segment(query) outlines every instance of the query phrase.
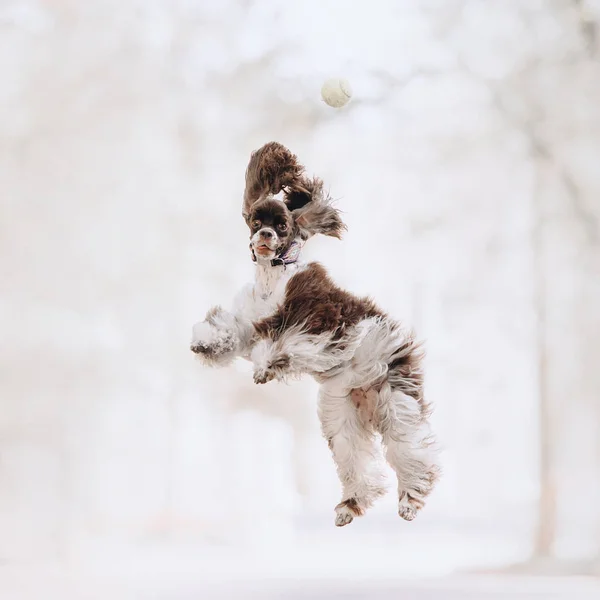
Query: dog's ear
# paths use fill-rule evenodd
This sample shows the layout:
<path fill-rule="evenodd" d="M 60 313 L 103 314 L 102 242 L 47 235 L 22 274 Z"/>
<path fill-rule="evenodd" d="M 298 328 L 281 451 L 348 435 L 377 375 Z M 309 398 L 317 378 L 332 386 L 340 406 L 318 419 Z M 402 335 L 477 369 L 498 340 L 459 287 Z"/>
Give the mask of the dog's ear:
<path fill-rule="evenodd" d="M 341 239 L 342 234 L 346 227 L 341 218 L 339 210 L 333 207 L 331 197 L 323 191 L 323 182 L 317 178 L 310 179 L 302 178 L 295 187 L 291 187 L 286 191 L 285 202 L 291 211 L 295 221 L 300 230 L 302 237 L 307 238 L 317 234 L 325 235 Z"/>
<path fill-rule="evenodd" d="M 247 220 L 253 204 L 270 194 L 278 194 L 283 188 L 290 189 L 295 189 L 301 181 L 304 167 L 298 163 L 296 156 L 285 147 L 277 142 L 269 142 L 251 154 L 245 177 L 246 183 L 242 211 L 243 216 Z"/>

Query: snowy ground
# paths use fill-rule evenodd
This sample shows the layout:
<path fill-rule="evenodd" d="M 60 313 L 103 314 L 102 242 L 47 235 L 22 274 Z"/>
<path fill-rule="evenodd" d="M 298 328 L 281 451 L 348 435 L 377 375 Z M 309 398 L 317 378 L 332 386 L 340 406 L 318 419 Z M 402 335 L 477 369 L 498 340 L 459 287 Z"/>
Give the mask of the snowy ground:
<path fill-rule="evenodd" d="M 446 533 L 440 528 L 435 537 L 407 532 L 391 543 L 390 536 L 358 535 L 349 529 L 336 531 L 336 543 L 328 536 L 307 535 L 292 548 L 282 544 L 279 550 L 270 545 L 262 550 L 258 547 L 203 545 L 163 539 L 127 547 L 108 541 L 81 549 L 70 557 L 68 566 L 27 563 L 6 563 L 0 566 L 0 600 L 199 600 L 244 599 L 257 600 L 325 598 L 329 599 L 404 600 L 509 600 L 598 600 L 600 596 L 600 578 L 502 575 L 493 570 L 525 556 L 521 548 L 502 536 L 475 536 Z"/>
<path fill-rule="evenodd" d="M 107 577 L 86 575 L 48 568 L 11 568 L 0 566 L 0 597 L 4 600 L 163 600 L 259 599 L 264 600 L 284 598 L 289 600 L 310 598 L 388 600 L 399 598 L 406 600 L 475 600 L 479 599 L 510 600 L 597 600 L 600 596 L 600 580 L 577 578 L 549 578 L 482 576 L 459 576 L 425 579 L 407 579 L 313 578 L 308 574 L 301 578 L 268 579 L 258 577 L 227 582 L 204 581 L 202 572 L 184 577 L 179 574 L 168 577 L 148 573 L 148 577 Z"/>

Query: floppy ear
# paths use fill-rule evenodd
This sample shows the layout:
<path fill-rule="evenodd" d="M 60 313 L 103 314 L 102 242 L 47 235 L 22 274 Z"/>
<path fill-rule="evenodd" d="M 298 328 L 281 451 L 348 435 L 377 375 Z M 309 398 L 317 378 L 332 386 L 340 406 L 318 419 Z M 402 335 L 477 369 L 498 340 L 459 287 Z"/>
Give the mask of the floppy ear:
<path fill-rule="evenodd" d="M 276 142 L 269 142 L 256 151 L 252 153 L 245 175 L 246 183 L 242 211 L 243 216 L 247 221 L 252 205 L 270 194 L 276 194 L 284 188 L 292 189 L 300 184 L 304 167 L 298 163 L 296 156 L 282 145 Z"/>
<path fill-rule="evenodd" d="M 306 239 L 316 234 L 321 234 L 341 239 L 342 234 L 346 227 L 341 218 L 339 211 L 332 206 L 332 198 L 323 191 L 323 181 L 317 178 L 310 179 L 302 178 L 298 184 L 286 191 L 285 203 L 292 212 L 294 219 L 300 230 L 302 237 Z"/>

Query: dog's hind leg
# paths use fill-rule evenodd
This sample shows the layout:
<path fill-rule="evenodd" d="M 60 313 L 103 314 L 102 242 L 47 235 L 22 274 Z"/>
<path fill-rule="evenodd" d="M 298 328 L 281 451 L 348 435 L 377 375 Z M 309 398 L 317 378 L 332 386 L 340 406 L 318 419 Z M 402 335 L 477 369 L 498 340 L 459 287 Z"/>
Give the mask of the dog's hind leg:
<path fill-rule="evenodd" d="M 372 505 L 374 501 L 385 493 L 385 475 L 382 468 L 381 446 L 372 429 L 365 428 L 351 395 L 338 396 L 327 391 L 326 386 L 322 386 L 320 391 L 319 406 L 319 416 L 321 421 L 323 434 L 329 444 L 343 490 L 341 502 L 335 507 L 335 526 L 343 526 L 351 522 L 355 517 L 360 516 Z"/>
<path fill-rule="evenodd" d="M 424 505 L 426 498 L 432 490 L 439 475 L 438 452 L 427 421 L 420 404 L 416 399 L 400 391 L 391 389 L 387 383 L 380 392 L 376 418 L 377 426 L 381 434 L 386 451 L 386 459 L 397 475 L 398 482 L 399 516 L 408 521 L 413 520 Z"/>

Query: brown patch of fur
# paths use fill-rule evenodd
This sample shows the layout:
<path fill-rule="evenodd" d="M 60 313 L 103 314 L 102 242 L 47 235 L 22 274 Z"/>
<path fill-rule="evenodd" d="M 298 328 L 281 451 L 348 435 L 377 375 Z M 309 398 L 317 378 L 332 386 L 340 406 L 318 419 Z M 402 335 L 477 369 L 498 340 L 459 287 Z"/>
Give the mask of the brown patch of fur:
<path fill-rule="evenodd" d="M 336 508 L 346 507 L 353 512 L 355 516 L 361 516 L 364 514 L 364 510 L 359 504 L 356 498 L 351 498 L 346 500 L 339 503 Z"/>
<path fill-rule="evenodd" d="M 348 328 L 354 326 L 362 319 L 385 315 L 371 299 L 354 296 L 335 285 L 328 275 L 324 267 L 318 263 L 310 263 L 305 269 L 291 278 L 287 284 L 285 297 L 282 304 L 273 315 L 254 324 L 256 331 L 261 337 L 277 339 L 284 329 L 295 326 L 303 326 L 306 333 L 315 334 L 332 331 L 334 340 L 341 338 Z"/>
<path fill-rule="evenodd" d="M 350 397 L 357 410 L 358 417 L 364 427 L 368 429 L 373 427 L 373 423 L 378 396 L 379 391 L 373 387 L 372 387 L 367 390 L 360 388 L 353 389 L 350 394 Z"/>
<path fill-rule="evenodd" d="M 276 142 L 269 142 L 256 151 L 252 153 L 246 172 L 246 186 L 244 195 L 243 214 L 246 220 L 253 204 L 268 194 L 276 194 L 285 187 L 293 187 L 299 186 L 304 167 L 297 162 L 297 157 L 282 145 Z"/>
<path fill-rule="evenodd" d="M 424 395 L 424 382 L 423 367 L 424 352 L 422 348 L 421 343 L 416 340 L 414 335 L 411 331 L 401 346 L 397 348 L 388 364 L 388 380 L 394 389 L 397 389 L 414 398 L 418 401 L 421 409 L 421 414 L 423 419 L 427 418 L 431 413 L 429 404 L 425 402 Z"/>
<path fill-rule="evenodd" d="M 274 314 L 259 321 L 254 324 L 256 333 L 260 337 L 276 340 L 285 329 L 295 326 L 303 326 L 306 333 L 313 334 L 332 332 L 334 340 L 339 340 L 349 328 L 366 318 L 386 316 L 370 298 L 360 298 L 338 287 L 329 277 L 324 267 L 317 263 L 310 263 L 305 270 L 293 276 L 288 283 L 284 300 Z M 422 419 L 426 419 L 430 413 L 430 407 L 424 398 L 424 380 L 422 366 L 424 355 L 421 345 L 410 332 L 404 341 L 391 356 L 388 366 L 387 380 L 392 387 L 416 399 L 419 403 Z M 354 397 L 360 415 L 365 424 L 373 423 L 373 408 L 378 390 L 376 386 L 361 393 L 365 395 Z"/>
<path fill-rule="evenodd" d="M 324 192 L 322 179 L 314 178 L 312 180 L 304 179 L 302 183 L 303 190 L 291 189 L 286 195 L 285 202 L 293 213 L 297 224 L 305 237 L 320 234 L 341 239 L 346 227 L 341 218 L 339 211 L 332 206 L 332 198 Z"/>

